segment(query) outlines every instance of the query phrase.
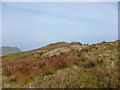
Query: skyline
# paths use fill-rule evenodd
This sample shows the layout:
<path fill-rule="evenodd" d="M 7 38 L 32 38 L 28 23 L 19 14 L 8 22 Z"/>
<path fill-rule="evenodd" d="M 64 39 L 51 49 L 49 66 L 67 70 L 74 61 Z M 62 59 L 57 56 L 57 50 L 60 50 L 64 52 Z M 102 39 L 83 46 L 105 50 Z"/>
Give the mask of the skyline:
<path fill-rule="evenodd" d="M 89 44 L 104 41 L 114 41 L 118 39 L 118 3 L 116 2 L 102 2 L 104 3 L 96 2 L 88 2 L 90 3 L 84 2 L 75 3 L 71 2 L 64 3 L 60 2 L 58 3 L 50 2 L 43 3 L 41 2 L 37 3 L 29 2 L 23 2 L 15 3 L 4 2 L 2 6 L 3 12 L 3 30 L 2 37 L 3 41 L 2 42 L 3 46 L 10 46 L 17 47 L 24 51 L 39 48 L 46 45 L 51 43 L 65 41 L 63 42 L 68 42 L 77 41 L 82 43 Z"/>

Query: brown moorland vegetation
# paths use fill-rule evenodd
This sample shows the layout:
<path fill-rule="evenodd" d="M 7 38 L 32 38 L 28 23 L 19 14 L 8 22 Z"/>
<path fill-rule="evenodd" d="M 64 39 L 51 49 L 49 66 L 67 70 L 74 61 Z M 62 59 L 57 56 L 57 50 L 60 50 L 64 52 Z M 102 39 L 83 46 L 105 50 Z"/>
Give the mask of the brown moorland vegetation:
<path fill-rule="evenodd" d="M 48 45 L 44 47 L 34 50 L 6 55 L 1 57 L 2 59 L 2 66 L 3 84 L 3 88 L 119 88 L 120 84 L 119 82 L 120 78 L 118 74 L 119 70 L 118 65 L 118 58 L 119 60 L 118 53 L 118 41 L 113 41 L 115 42 L 103 42 L 89 45 L 87 44 L 70 43 L 60 42 Z"/>

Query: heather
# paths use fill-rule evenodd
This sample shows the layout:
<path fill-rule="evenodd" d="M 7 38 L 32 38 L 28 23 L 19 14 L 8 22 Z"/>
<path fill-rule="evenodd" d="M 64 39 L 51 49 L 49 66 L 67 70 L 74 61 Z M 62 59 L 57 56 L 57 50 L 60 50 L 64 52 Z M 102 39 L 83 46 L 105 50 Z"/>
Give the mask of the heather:
<path fill-rule="evenodd" d="M 25 52 L 21 52 L 13 54 L 6 55 L 1 57 L 2 59 L 2 65 L 3 73 L 2 71 L 3 77 L 3 87 L 6 88 L 35 88 L 118 88 L 120 84 L 119 83 L 119 78 L 118 71 L 119 73 L 118 64 L 118 58 L 119 60 L 118 53 L 118 41 L 108 42 L 103 42 L 92 44 L 83 44 L 78 42 L 74 42 L 70 43 L 62 42 L 54 43 L 38 49 Z"/>

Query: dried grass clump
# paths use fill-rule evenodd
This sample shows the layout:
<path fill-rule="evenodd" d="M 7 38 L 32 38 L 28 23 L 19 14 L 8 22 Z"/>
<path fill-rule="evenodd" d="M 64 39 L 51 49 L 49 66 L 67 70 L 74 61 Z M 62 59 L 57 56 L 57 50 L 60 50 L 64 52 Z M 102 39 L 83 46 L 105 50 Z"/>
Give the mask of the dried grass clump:
<path fill-rule="evenodd" d="M 107 66 L 103 66 L 98 68 L 97 67 L 96 73 L 98 80 L 99 86 L 101 87 L 102 86 L 104 88 L 118 88 L 118 76 L 119 76 L 118 72 L 116 68 L 108 68 Z"/>
<path fill-rule="evenodd" d="M 97 86 L 97 80 L 93 73 L 90 72 L 90 70 L 86 70 L 86 72 L 84 72 L 84 69 L 76 66 L 72 66 L 74 67 L 67 68 L 60 70 L 59 70 L 55 73 L 54 74 L 42 77 L 36 77 L 34 82 L 32 82 L 28 83 L 28 86 L 26 87 L 36 88 L 34 87 L 39 88 L 37 87 L 42 88 L 96 88 Z"/>
<path fill-rule="evenodd" d="M 49 51 L 48 52 L 43 54 L 42 57 L 43 59 L 44 57 L 47 58 L 45 57 L 49 58 L 53 56 L 53 57 L 56 56 L 61 55 L 61 53 L 66 53 L 70 51 L 70 49 L 68 48 L 62 47 L 64 48 L 59 48 Z"/>

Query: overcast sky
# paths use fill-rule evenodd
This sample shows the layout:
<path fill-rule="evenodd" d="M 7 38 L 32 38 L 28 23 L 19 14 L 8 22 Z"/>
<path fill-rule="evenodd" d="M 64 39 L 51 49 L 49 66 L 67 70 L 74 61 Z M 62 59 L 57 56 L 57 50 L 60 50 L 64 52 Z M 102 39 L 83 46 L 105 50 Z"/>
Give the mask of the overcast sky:
<path fill-rule="evenodd" d="M 38 48 L 46 45 L 51 43 L 64 41 L 67 42 L 78 41 L 82 43 L 95 43 L 103 41 L 113 41 L 118 39 L 118 11 L 118 3 L 116 2 L 112 2 L 104 3 L 106 2 L 101 3 L 89 2 L 90 3 L 84 2 L 76 3 L 70 2 L 64 3 L 60 2 L 56 3 L 52 2 L 44 3 L 40 2 L 35 3 L 31 2 L 23 2 L 13 3 L 7 2 L 9 3 L 4 3 L 2 4 L 3 12 L 3 31 L 2 36 L 3 34 L 3 46 L 10 46 L 17 47 L 24 51 L 25 50 L 29 50 Z"/>

